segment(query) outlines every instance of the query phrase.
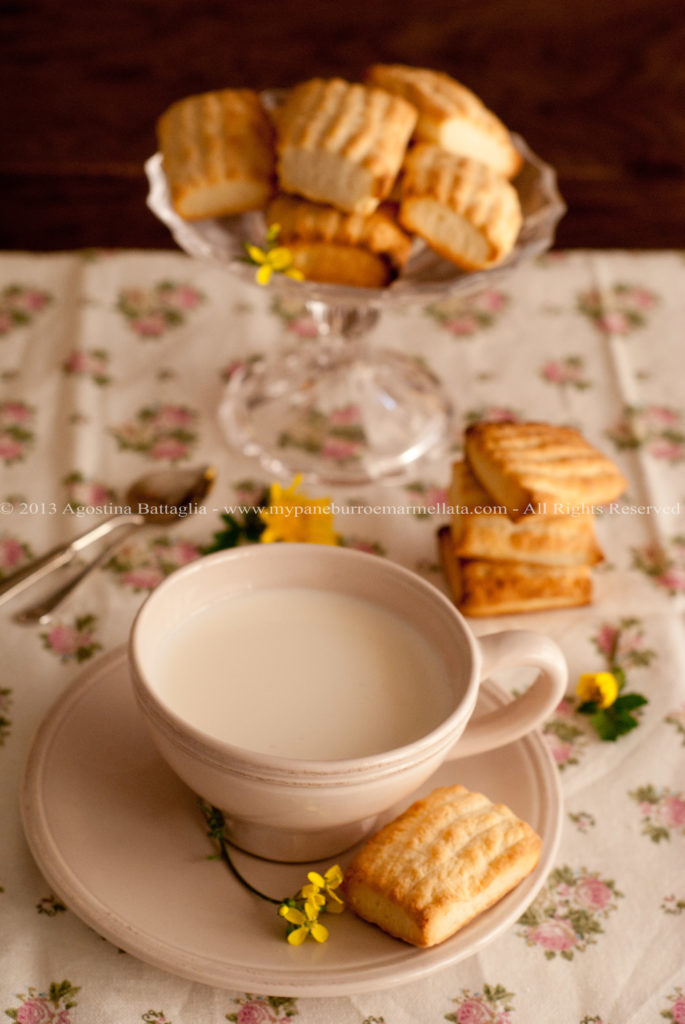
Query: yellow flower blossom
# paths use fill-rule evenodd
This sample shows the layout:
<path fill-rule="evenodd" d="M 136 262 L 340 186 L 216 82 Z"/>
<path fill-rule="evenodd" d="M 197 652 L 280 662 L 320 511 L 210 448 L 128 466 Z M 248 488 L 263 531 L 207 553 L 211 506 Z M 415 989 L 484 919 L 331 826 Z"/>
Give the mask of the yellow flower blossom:
<path fill-rule="evenodd" d="M 268 506 L 260 510 L 260 517 L 266 527 L 259 538 L 262 543 L 285 542 L 305 542 L 330 545 L 337 545 L 340 541 L 339 535 L 335 532 L 330 498 L 310 498 L 297 492 L 301 482 L 301 476 L 297 476 L 291 485 L 285 488 L 275 482 L 270 489 Z"/>
<path fill-rule="evenodd" d="M 308 900 L 312 901 L 318 906 L 325 907 L 328 912 L 339 913 L 344 910 L 344 902 L 334 890 L 342 883 L 343 875 L 339 865 L 335 865 L 327 870 L 324 876 L 314 871 L 309 872 L 307 876 L 310 884 L 304 886 L 301 891 L 302 895 Z"/>
<path fill-rule="evenodd" d="M 303 910 L 283 903 L 279 909 L 279 914 L 295 927 L 288 933 L 287 940 L 291 945 L 301 945 L 310 934 L 315 941 L 322 943 L 328 939 L 328 930 L 318 920 L 319 908 L 307 900 Z"/>
<path fill-rule="evenodd" d="M 290 278 L 300 281 L 304 279 L 303 274 L 293 266 L 293 257 L 291 252 L 286 246 L 278 246 L 274 244 L 280 228 L 278 225 L 272 225 L 268 230 L 266 247 L 263 249 L 251 243 L 245 243 L 245 249 L 249 261 L 258 267 L 255 280 L 261 285 L 267 285 L 274 273 L 281 273 Z"/>
<path fill-rule="evenodd" d="M 580 676 L 576 691 L 577 695 L 582 702 L 594 702 L 600 710 L 610 707 L 615 702 L 619 692 L 619 685 L 614 675 L 610 672 L 603 671 L 592 673 L 584 673 Z"/>

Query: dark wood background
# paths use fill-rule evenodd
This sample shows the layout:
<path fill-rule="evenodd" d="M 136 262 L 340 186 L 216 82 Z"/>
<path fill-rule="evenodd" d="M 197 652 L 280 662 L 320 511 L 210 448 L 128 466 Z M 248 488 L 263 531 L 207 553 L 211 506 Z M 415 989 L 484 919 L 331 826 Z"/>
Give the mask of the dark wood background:
<path fill-rule="evenodd" d="M 171 101 L 191 93 L 226 86 L 268 87 L 287 84 L 315 75 L 357 78 L 371 61 L 402 62 L 444 69 L 471 87 L 544 158 L 556 166 L 569 211 L 558 230 L 558 247 L 685 248 L 685 5 L 682 0 L 301 0 L 42 0 L 5 2 L 0 20 L 0 248 L 50 250 L 91 246 L 174 247 L 169 235 L 147 210 L 142 163 L 155 149 L 154 120 Z"/>

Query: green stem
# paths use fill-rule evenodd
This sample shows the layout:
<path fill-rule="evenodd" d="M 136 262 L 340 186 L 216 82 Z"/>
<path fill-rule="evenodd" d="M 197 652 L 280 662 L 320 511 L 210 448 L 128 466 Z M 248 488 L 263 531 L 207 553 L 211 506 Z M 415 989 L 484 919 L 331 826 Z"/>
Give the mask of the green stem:
<path fill-rule="evenodd" d="M 264 900 L 278 906 L 285 902 L 283 899 L 277 899 L 264 894 L 250 883 L 239 871 L 231 858 L 227 842 L 223 833 L 224 819 L 223 815 L 218 809 L 200 802 L 202 811 L 209 826 L 208 835 L 217 841 L 222 859 L 234 876 L 247 890 Z"/>

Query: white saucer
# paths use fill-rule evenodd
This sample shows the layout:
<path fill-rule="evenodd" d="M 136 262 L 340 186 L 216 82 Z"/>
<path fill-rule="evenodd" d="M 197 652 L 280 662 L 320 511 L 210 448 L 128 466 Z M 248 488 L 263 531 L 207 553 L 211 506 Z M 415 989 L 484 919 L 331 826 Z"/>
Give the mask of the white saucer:
<path fill-rule="evenodd" d="M 28 759 L 22 796 L 23 823 L 30 848 L 47 881 L 76 915 L 117 946 L 155 966 L 194 981 L 248 993 L 321 997 L 375 990 L 409 982 L 472 955 L 513 924 L 539 891 L 552 864 L 561 831 L 562 805 L 558 772 L 538 732 L 499 750 L 443 766 L 419 793 L 457 781 L 508 805 L 534 827 L 544 840 L 539 866 L 514 891 L 443 944 L 421 951 L 392 938 L 348 913 L 328 919 L 330 938 L 322 945 L 309 941 L 296 949 L 284 941 L 284 925 L 272 905 L 255 898 L 238 883 L 221 861 L 206 859 L 213 849 L 194 795 L 172 773 L 153 748 L 135 704 L 123 647 L 95 661 L 56 702 L 36 734 Z M 236 863 L 250 881 L 276 898 L 294 895 L 311 866 L 273 864 L 236 853 Z M 488 681 L 481 689 L 478 711 L 487 711 L 508 699 L 497 685 Z M 337 858 L 343 868 L 351 855 Z"/>

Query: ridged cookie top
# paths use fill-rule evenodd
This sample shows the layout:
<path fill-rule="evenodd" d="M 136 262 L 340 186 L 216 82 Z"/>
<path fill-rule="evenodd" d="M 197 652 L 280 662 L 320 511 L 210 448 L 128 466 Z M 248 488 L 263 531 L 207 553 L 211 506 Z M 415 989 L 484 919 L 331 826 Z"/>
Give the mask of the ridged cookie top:
<path fill-rule="evenodd" d="M 400 166 L 407 143 L 416 122 L 417 112 L 408 102 L 383 90 L 336 79 L 312 79 L 294 87 L 275 116 L 278 130 L 278 147 L 281 152 L 288 146 L 313 151 L 321 150 L 338 155 L 367 168 L 373 175 L 384 176 L 390 171 L 393 177 Z"/>
<path fill-rule="evenodd" d="M 400 65 L 375 64 L 370 67 L 365 76 L 366 81 L 406 99 L 418 110 L 419 115 L 415 131 L 416 139 L 445 144 L 446 138 L 441 134 L 446 122 L 462 120 L 467 122 L 501 152 L 495 158 L 499 171 L 511 177 L 519 170 L 522 160 L 513 145 L 508 130 L 499 118 L 468 88 L 447 74 L 436 70 Z"/>
<path fill-rule="evenodd" d="M 227 89 L 187 97 L 171 105 L 158 120 L 157 131 L 167 175 L 176 186 L 184 188 L 240 179 L 270 180 L 274 171 L 273 130 L 256 92 L 248 89 Z"/>
<path fill-rule="evenodd" d="M 462 217 L 486 237 L 491 249 L 491 262 L 510 251 L 521 227 L 522 215 L 518 195 L 511 183 L 484 164 L 469 157 L 458 156 L 431 144 L 421 143 L 412 148 L 405 159 L 402 181 L 402 202 L 400 218 L 404 223 L 405 204 L 411 206 L 414 200 L 431 200 Z M 421 233 L 413 218 L 407 226 Z"/>
<path fill-rule="evenodd" d="M 626 487 L 625 479 L 613 462 L 589 443 L 575 428 L 541 423 L 487 423 L 472 424 L 466 431 L 465 444 L 467 458 L 481 481 L 493 495 L 510 505 L 512 487 L 514 495 L 535 505 L 547 502 L 577 506 L 581 504 L 605 503 L 616 499 Z M 562 510 L 547 507 L 547 514 L 562 514 Z"/>
<path fill-rule="evenodd" d="M 279 239 L 285 244 L 292 240 L 313 241 L 322 241 L 363 248 L 380 255 L 387 255 L 397 267 L 403 266 L 409 257 L 412 242 L 410 237 L 399 226 L 389 212 L 382 207 L 370 215 L 344 213 L 332 207 L 289 196 L 278 196 L 267 209 L 267 223 L 280 225 Z"/>
<path fill-rule="evenodd" d="M 435 914 L 443 905 L 455 902 L 467 903 L 488 887 L 509 861 L 532 849 L 538 853 L 541 843 L 533 829 L 502 804 L 494 804 L 485 796 L 456 785 L 435 790 L 427 798 L 417 801 L 403 814 L 370 839 L 356 856 L 346 873 L 346 888 L 352 888 L 356 878 L 363 879 L 364 886 L 380 892 L 393 903 L 401 904 L 408 914 L 420 920 L 423 913 Z"/>

